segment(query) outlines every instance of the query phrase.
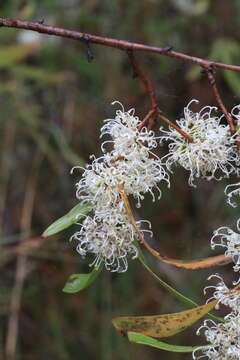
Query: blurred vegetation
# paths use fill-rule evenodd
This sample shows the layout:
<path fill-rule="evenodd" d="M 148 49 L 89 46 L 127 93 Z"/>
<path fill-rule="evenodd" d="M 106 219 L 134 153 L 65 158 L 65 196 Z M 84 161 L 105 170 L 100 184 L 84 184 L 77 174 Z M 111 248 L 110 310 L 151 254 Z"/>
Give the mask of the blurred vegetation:
<path fill-rule="evenodd" d="M 92 153 L 100 155 L 99 130 L 104 119 L 113 116 L 115 109 L 110 105 L 113 100 L 119 100 L 127 108 L 134 107 L 141 118 L 148 110 L 148 99 L 137 79 L 133 79 L 127 56 L 123 51 L 93 45 L 94 61 L 88 64 L 84 43 L 14 29 L 0 28 L 0 72 L 1 76 L 0 99 L 1 112 L 0 123 L 1 142 L 0 177 L 1 190 L 0 205 L 0 230 L 2 247 L 17 245 L 22 239 L 41 234 L 48 225 L 71 209 L 76 204 L 74 184 L 79 178 L 80 173 L 69 176 L 72 165 L 83 165 Z M 88 259 L 82 260 L 68 240 L 78 226 L 74 226 L 54 237 L 27 256 L 0 258 L 1 273 L 0 312 L 0 358 L 5 359 L 6 342 L 11 342 L 16 334 L 9 332 L 15 298 L 19 300 L 17 344 L 16 357 L 8 356 L 7 360 L 49 360 L 83 359 L 88 360 L 169 359 L 190 359 L 191 355 L 172 354 L 131 344 L 114 330 L 111 324 L 112 317 L 123 315 L 157 314 L 177 311 L 185 309 L 154 282 L 137 261 L 130 262 L 129 271 L 123 274 L 102 273 L 99 279 L 87 290 L 76 295 L 62 293 L 62 289 L 70 274 L 88 271 Z M 236 29 L 239 23 L 240 1 L 182 0 L 100 1 L 94 0 L 10 0 L 0 3 L 1 17 L 11 17 L 32 21 L 43 21 L 48 24 L 100 35 L 160 46 L 172 45 L 175 50 L 214 60 L 237 64 L 240 53 L 240 36 Z M 153 207 L 148 197 L 138 215 L 152 221 L 155 237 L 154 242 L 166 255 L 179 258 L 194 258 L 211 255 L 209 240 L 213 230 L 222 225 L 235 225 L 238 210 L 227 207 L 223 193 L 224 183 L 199 181 L 197 190 L 188 187 L 186 171 L 178 169 L 175 174 L 170 190 L 163 187 L 163 198 Z M 172 119 L 180 118 L 185 105 L 193 98 L 199 99 L 201 107 L 208 104 L 215 105 L 215 100 L 207 81 L 199 68 L 175 59 L 151 54 L 138 54 L 142 68 L 155 83 L 160 109 Z M 152 266 L 163 279 L 199 303 L 205 302 L 202 292 L 207 276 L 213 272 L 225 272 L 227 280 L 231 275 L 230 268 L 189 272 L 151 261 Z M 219 71 L 216 76 L 225 103 L 229 110 L 240 101 L 240 81 L 238 72 Z M 184 345 L 198 344 L 199 340 L 192 330 L 188 330 L 170 340 L 174 343 Z M 24 275 L 18 279 L 22 269 Z"/>

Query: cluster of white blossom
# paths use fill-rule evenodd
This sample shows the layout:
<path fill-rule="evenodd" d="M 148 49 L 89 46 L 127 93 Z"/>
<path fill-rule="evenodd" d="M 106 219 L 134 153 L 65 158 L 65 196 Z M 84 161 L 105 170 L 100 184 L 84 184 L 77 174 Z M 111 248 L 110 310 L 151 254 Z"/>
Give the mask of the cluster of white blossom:
<path fill-rule="evenodd" d="M 230 206 L 235 207 L 237 206 L 237 204 L 234 200 L 233 202 L 233 198 L 240 195 L 240 182 L 237 182 L 239 183 L 227 185 L 225 189 L 225 194 L 227 197 L 227 201 Z M 240 126 L 240 105 L 237 105 L 232 109 L 231 114 L 235 121 L 236 125 L 237 134 L 239 134 Z M 237 165 L 240 165 L 240 157 L 239 150 L 239 146 L 238 144 L 237 157 Z M 238 170 L 235 172 L 239 175 L 240 174 L 239 170 Z M 237 135 L 237 139 L 239 143 L 239 135 Z"/>
<path fill-rule="evenodd" d="M 79 231 L 71 237 L 79 241 L 77 248 L 78 252 L 84 256 L 88 253 L 92 253 L 95 257 L 93 263 L 97 268 L 103 260 L 107 269 L 113 271 L 122 272 L 127 270 L 127 257 L 137 258 L 138 254 L 137 247 L 133 244 L 137 237 L 136 231 L 129 219 L 118 186 L 123 185 L 126 195 L 132 195 L 137 201 L 138 208 L 145 193 L 149 192 L 155 201 L 154 188 L 158 193 L 158 199 L 161 194 L 158 183 L 164 179 L 169 185 L 169 177 L 160 160 L 152 151 L 158 145 L 154 133 L 145 127 L 139 129 L 140 121 L 134 114 L 134 109 L 125 112 L 123 108 L 116 112 L 116 118 L 106 120 L 106 124 L 101 128 L 101 136 L 108 134 L 111 138 L 102 144 L 103 155 L 99 158 L 92 157 L 92 163 L 86 166 L 81 179 L 77 184 L 77 198 L 84 203 L 93 203 L 93 214 L 85 218 Z M 107 143 L 111 143 L 111 150 L 106 152 L 105 147 Z M 142 221 L 138 221 L 136 225 L 140 227 Z M 140 230 L 143 232 L 148 230 Z"/>
<path fill-rule="evenodd" d="M 215 290 L 212 297 L 208 301 L 216 299 L 218 302 L 216 308 L 218 308 L 220 303 L 223 304 L 231 309 L 230 313 L 224 317 L 224 323 L 216 323 L 212 320 L 205 320 L 202 326 L 198 329 L 197 334 L 204 333 L 206 339 L 211 345 L 198 349 L 193 352 L 193 358 L 196 359 L 204 358 L 222 360 L 236 360 L 240 358 L 240 290 L 239 286 L 232 289 L 228 288 L 221 277 L 217 274 L 209 277 L 209 278 L 216 277 L 221 281 L 215 286 L 209 286 L 205 288 L 205 291 L 210 288 Z M 201 356 L 195 356 L 200 350 L 201 352 Z"/>
<path fill-rule="evenodd" d="M 225 323 L 216 323 L 211 320 L 205 320 L 202 326 L 198 329 L 197 334 L 199 334 L 203 331 L 207 341 L 212 345 L 193 351 L 193 358 L 196 359 L 205 358 L 223 360 L 235 360 L 240 359 L 240 289 L 239 280 L 234 282 L 235 288 L 229 289 L 219 274 L 209 276 L 208 280 L 216 278 L 220 281 L 214 286 L 208 286 L 204 289 L 204 293 L 209 289 L 214 289 L 213 296 L 207 301 L 217 300 L 216 308 L 219 308 L 219 304 L 223 304 L 231 309 L 230 313 L 224 317 Z M 219 246 L 225 248 L 225 256 L 229 257 L 233 260 L 234 264 L 233 268 L 235 272 L 240 272 L 240 234 L 227 227 L 221 227 L 215 231 L 211 240 L 211 247 Z M 240 218 L 237 222 L 237 230 L 240 231 Z M 201 350 L 201 356 L 195 356 Z"/>
<path fill-rule="evenodd" d="M 193 140 L 192 142 L 185 138 L 175 129 L 170 126 L 169 131 L 161 130 L 165 135 L 161 137 L 161 141 L 170 141 L 168 147 L 170 152 L 165 156 L 167 169 L 171 172 L 173 165 L 179 164 L 190 172 L 189 179 L 189 184 L 193 186 L 195 178 L 201 177 L 209 180 L 213 179 L 220 180 L 224 177 L 228 177 L 232 173 L 237 172 L 236 164 L 239 164 L 239 158 L 238 149 L 236 145 L 236 135 L 231 135 L 229 126 L 221 123 L 222 117 L 213 116 L 213 112 L 218 108 L 207 106 L 203 107 L 197 114 L 189 109 L 190 105 L 198 100 L 192 100 L 184 109 L 184 117 L 176 121 L 179 128 L 189 135 Z"/>
<path fill-rule="evenodd" d="M 211 247 L 214 249 L 216 245 L 221 247 L 226 248 L 225 255 L 227 257 L 231 257 L 234 263 L 234 264 L 233 268 L 236 273 L 240 270 L 240 234 L 234 231 L 228 227 L 224 226 L 225 227 L 221 227 L 215 231 L 214 230 L 213 236 L 211 239 Z M 237 229 L 239 233 L 240 231 L 240 218 L 237 222 Z M 216 242 L 216 238 L 218 239 L 219 237 L 219 242 Z"/>
<path fill-rule="evenodd" d="M 212 300 L 218 300 L 217 305 L 214 307 L 217 309 L 219 308 L 219 304 L 224 304 L 224 305 L 229 307 L 236 312 L 240 310 L 240 290 L 239 286 L 234 287 L 236 288 L 229 289 L 219 274 L 216 274 L 209 276 L 207 280 L 212 280 L 210 279 L 215 278 L 219 280 L 218 284 L 205 287 L 204 291 L 204 295 L 208 289 L 215 289 L 211 298 L 209 298 L 207 302 L 209 302 Z"/>
<path fill-rule="evenodd" d="M 205 338 L 211 345 L 202 348 L 193 352 L 193 358 L 196 359 L 204 358 L 220 360 L 236 360 L 240 359 L 240 285 L 239 287 L 240 277 L 237 281 L 233 281 L 234 288 L 229 288 L 218 274 L 209 277 L 208 280 L 214 277 L 219 280 L 216 286 L 209 286 L 204 289 L 205 293 L 207 289 L 214 288 L 213 296 L 207 301 L 217 300 L 216 309 L 221 303 L 231 309 L 230 313 L 224 317 L 224 323 L 216 323 L 211 320 L 205 320 L 202 326 L 198 329 L 197 334 L 204 332 Z M 221 227 L 214 232 L 210 242 L 213 249 L 217 246 L 225 248 L 225 256 L 231 258 L 234 264 L 232 269 L 236 272 L 240 272 L 240 218 L 237 222 L 237 232 L 225 226 Z M 228 128 L 229 145 L 225 144 L 226 148 L 229 152 L 225 152 L 225 168 L 226 172 L 224 171 L 227 176 L 232 172 L 239 175 L 239 170 L 238 168 L 240 159 L 239 154 L 239 147 L 236 143 L 238 139 L 240 120 L 240 105 L 236 105 L 232 110 L 231 114 L 235 119 L 237 132 L 234 136 L 230 136 L 230 132 Z M 225 190 L 227 197 L 227 201 L 231 206 L 235 207 L 238 205 L 233 201 L 233 197 L 240 195 L 240 183 L 228 185 Z M 195 356 L 200 350 L 201 356 Z"/>
<path fill-rule="evenodd" d="M 84 203 L 91 203 L 93 207 L 92 214 L 86 217 L 81 225 L 81 229 L 71 237 L 79 241 L 77 248 L 78 252 L 84 256 L 88 253 L 95 254 L 93 265 L 98 266 L 104 260 L 107 269 L 119 272 L 127 270 L 127 256 L 137 257 L 138 253 L 134 242 L 136 238 L 136 230 L 129 220 L 124 203 L 120 195 L 119 186 L 123 186 L 126 196 L 131 195 L 136 201 L 136 206 L 140 207 L 146 193 L 151 193 L 153 202 L 162 195 L 158 183 L 164 179 L 170 186 L 168 171 L 172 171 L 173 165 L 179 164 L 190 172 L 189 184 L 194 186 L 193 182 L 195 178 L 201 177 L 208 180 L 213 179 L 219 180 L 223 177 L 227 177 L 232 173 L 238 173 L 239 151 L 236 144 L 237 134 L 232 136 L 228 125 L 222 123 L 222 117 L 213 116 L 214 107 L 206 106 L 198 113 L 192 112 L 188 107 L 197 100 L 192 100 L 184 109 L 184 118 L 177 121 L 177 126 L 192 138 L 191 142 L 172 127 L 168 131 L 160 129 L 164 134 L 157 138 L 153 131 L 144 126 L 142 128 L 139 118 L 134 115 L 134 108 L 126 112 L 123 107 L 117 111 L 114 119 L 107 119 L 101 130 L 100 138 L 108 134 L 109 138 L 102 143 L 102 156 L 96 159 L 94 155 L 90 157 L 92 162 L 84 168 L 81 180 L 77 184 L 77 198 Z M 236 234 L 227 228 L 222 228 L 217 231 L 212 240 L 218 235 L 221 235 L 221 246 L 227 246 L 226 256 L 231 256 L 236 260 L 234 249 L 230 249 L 227 240 L 230 236 L 237 241 Z M 164 141 L 170 141 L 168 154 L 159 159 L 152 151 L 158 146 L 158 139 L 161 145 Z M 231 185 L 226 188 L 229 204 L 232 196 L 240 193 L 237 183 L 237 189 L 227 192 Z M 237 122 L 240 122 L 240 105 L 231 110 Z M 237 256 L 235 268 L 240 267 L 240 260 Z"/>
<path fill-rule="evenodd" d="M 203 355 L 196 357 L 197 350 L 194 351 L 193 356 L 194 359 L 206 358 L 210 359 L 219 360 L 239 360 L 240 356 L 240 318 L 239 313 L 232 312 L 224 317 L 225 323 L 216 323 L 211 320 L 205 320 L 203 325 L 198 329 L 197 334 L 204 330 L 204 334 L 208 342 L 211 343 L 211 346 L 205 347 L 201 350 Z"/>

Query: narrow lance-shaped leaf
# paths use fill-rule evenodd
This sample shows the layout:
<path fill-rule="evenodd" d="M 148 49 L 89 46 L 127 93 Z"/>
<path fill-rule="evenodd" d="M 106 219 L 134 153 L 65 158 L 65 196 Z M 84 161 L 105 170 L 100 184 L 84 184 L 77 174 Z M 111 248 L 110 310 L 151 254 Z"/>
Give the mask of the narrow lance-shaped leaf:
<path fill-rule="evenodd" d="M 182 260 L 170 258 L 160 255 L 160 253 L 159 252 L 152 249 L 152 255 L 154 251 L 156 257 L 163 262 L 181 268 L 192 270 L 203 269 L 219 265 L 223 265 L 232 262 L 232 259 L 229 257 L 224 256 L 226 255 L 220 255 L 203 258 L 194 260 Z"/>
<path fill-rule="evenodd" d="M 101 264 L 98 268 L 93 267 L 95 268 L 90 273 L 86 274 L 72 274 L 69 278 L 63 289 L 63 292 L 68 293 L 75 293 L 85 289 L 86 288 L 92 283 L 101 272 L 103 267 Z"/>
<path fill-rule="evenodd" d="M 199 349 L 199 350 L 204 348 L 209 347 L 209 345 L 197 346 L 182 346 L 169 344 L 155 339 L 151 337 L 141 334 L 133 332 L 129 332 L 128 334 L 128 338 L 130 342 L 134 342 L 134 343 L 146 345 L 163 350 L 171 352 L 177 352 L 184 353 L 193 352 L 194 350 Z"/>
<path fill-rule="evenodd" d="M 182 260 L 169 258 L 165 256 L 161 255 L 161 253 L 152 248 L 145 240 L 143 235 L 141 231 L 137 225 L 133 214 L 131 208 L 129 201 L 124 189 L 124 185 L 120 184 L 119 187 L 119 193 L 124 203 L 125 209 L 128 216 L 129 220 L 133 226 L 138 236 L 140 242 L 152 255 L 161 261 L 165 263 L 173 265 L 177 267 L 193 270 L 198 269 L 204 268 L 208 268 L 214 266 L 228 263 L 232 261 L 230 257 L 225 257 L 225 255 L 221 255 L 205 258 L 194 260 Z"/>
<path fill-rule="evenodd" d="M 113 324 L 118 331 L 125 333 L 131 331 L 141 333 L 146 335 L 155 337 L 159 338 L 172 336 L 184 330 L 204 316 L 207 313 L 217 304 L 217 300 L 213 300 L 207 304 L 188 310 L 176 313 L 160 315 L 150 316 L 123 317 L 118 317 L 113 320 Z"/>
<path fill-rule="evenodd" d="M 44 232 L 42 236 L 47 237 L 55 234 L 69 227 L 78 221 L 91 211 L 93 205 L 89 204 L 85 204 L 79 203 L 66 214 L 62 217 L 57 220 L 47 228 Z"/>

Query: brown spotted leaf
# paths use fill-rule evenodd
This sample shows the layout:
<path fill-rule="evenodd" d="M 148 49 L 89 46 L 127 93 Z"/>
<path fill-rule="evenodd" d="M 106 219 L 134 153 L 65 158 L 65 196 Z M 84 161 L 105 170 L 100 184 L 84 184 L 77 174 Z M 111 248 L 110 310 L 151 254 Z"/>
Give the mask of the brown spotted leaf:
<path fill-rule="evenodd" d="M 125 317 L 120 317 L 114 318 L 112 322 L 114 326 L 118 331 L 122 333 L 126 333 L 130 331 L 140 333 L 145 335 L 154 337 L 159 338 L 172 336 L 184 330 L 190 326 L 201 318 L 214 308 L 218 300 L 213 300 L 207 304 L 188 310 L 176 313 L 160 315 L 152 316 Z"/>

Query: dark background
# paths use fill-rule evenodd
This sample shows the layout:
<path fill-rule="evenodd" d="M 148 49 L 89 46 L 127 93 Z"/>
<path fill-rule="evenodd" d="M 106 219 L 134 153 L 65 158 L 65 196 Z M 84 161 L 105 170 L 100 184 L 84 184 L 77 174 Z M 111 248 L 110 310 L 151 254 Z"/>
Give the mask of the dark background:
<path fill-rule="evenodd" d="M 127 110 L 133 106 L 141 119 L 149 109 L 148 97 L 137 80 L 132 78 L 132 72 L 126 52 L 93 44 L 94 61 L 88 64 L 84 43 L 14 29 L 0 28 L 0 126 L 1 138 L 0 181 L 1 185 L 0 208 L 0 238 L 2 249 L 17 245 L 21 240 L 39 235 L 56 219 L 63 215 L 77 203 L 74 184 L 79 180 L 79 174 L 70 175 L 71 166 L 85 164 L 92 153 L 100 155 L 99 131 L 104 119 L 114 116 L 115 108 L 110 107 L 113 100 L 120 100 Z M 167 353 L 140 345 L 132 345 L 112 328 L 111 320 L 114 316 L 154 314 L 180 311 L 186 309 L 155 282 L 136 260 L 129 263 L 129 271 L 123 274 L 104 272 L 88 290 L 75 295 L 64 294 L 62 289 L 70 274 L 89 271 L 89 259 L 82 260 L 75 250 L 75 244 L 69 242 L 70 237 L 78 227 L 74 226 L 56 236 L 24 257 L 9 256 L 2 250 L 0 257 L 1 274 L 0 287 L 0 358 L 10 360 L 56 360 L 84 359 L 88 360 L 173 359 L 190 359 L 192 355 Z M 48 24 L 100 35 L 158 46 L 172 45 L 176 51 L 238 65 L 240 53 L 239 30 L 240 1 L 144 0 L 140 1 L 88 0 L 54 0 L 30 1 L 12 0 L 0 2 L 0 16 L 32 21 L 44 21 Z M 235 226 L 238 210 L 227 206 L 223 192 L 226 182 L 197 181 L 197 189 L 188 187 L 188 173 L 182 169 L 176 169 L 169 190 L 162 184 L 163 196 L 159 203 L 153 204 L 148 196 L 138 215 L 152 221 L 155 245 L 167 256 L 187 259 L 213 255 L 209 243 L 213 230 L 223 225 Z M 195 106 L 195 110 L 206 105 L 216 105 L 209 85 L 200 68 L 180 60 L 142 52 L 138 57 L 142 68 L 155 84 L 160 109 L 172 120 L 180 118 L 184 108 L 192 98 L 200 99 L 200 107 Z M 171 285 L 199 303 L 205 302 L 202 292 L 207 277 L 214 272 L 225 273 L 226 282 L 232 280 L 231 267 L 197 271 L 180 270 L 149 259 L 157 274 Z M 239 102 L 240 90 L 239 74 L 228 71 L 217 71 L 217 79 L 223 100 L 229 110 Z M 196 326 L 167 341 L 175 344 L 194 345 L 205 341 L 195 336 Z M 11 356 L 4 355 L 6 346 L 13 351 L 15 339 L 18 345 Z M 166 149 L 162 148 L 160 155 L 165 154 Z"/>

